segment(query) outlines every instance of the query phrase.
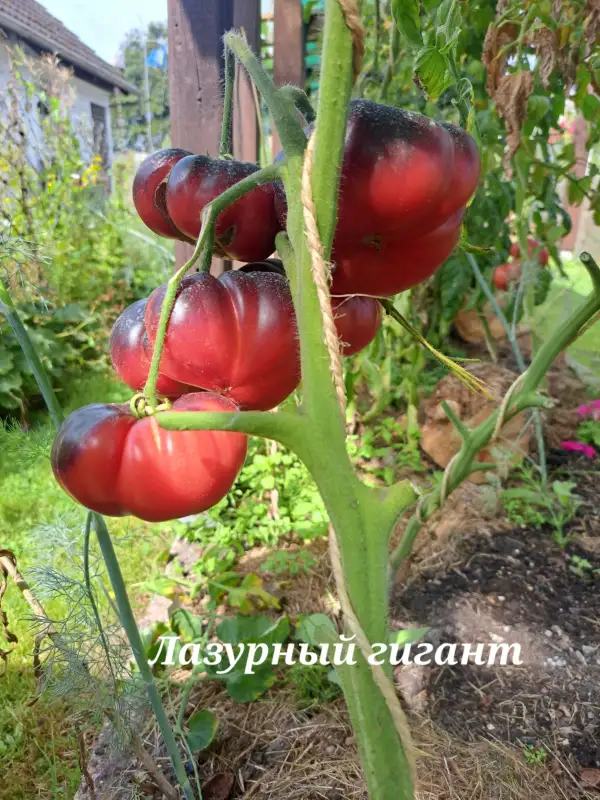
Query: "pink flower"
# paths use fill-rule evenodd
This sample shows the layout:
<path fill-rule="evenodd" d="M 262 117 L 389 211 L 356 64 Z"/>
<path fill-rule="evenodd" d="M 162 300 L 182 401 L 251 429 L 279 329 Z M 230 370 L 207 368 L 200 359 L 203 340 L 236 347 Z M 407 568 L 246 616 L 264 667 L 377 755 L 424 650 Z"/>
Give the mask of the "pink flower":
<path fill-rule="evenodd" d="M 593 446 L 577 441 L 562 441 L 560 444 L 561 448 L 568 451 L 583 453 L 587 458 L 593 459 L 597 456 L 597 452 Z"/>
<path fill-rule="evenodd" d="M 577 412 L 580 416 L 592 416 L 596 420 L 600 420 L 600 397 L 589 404 L 585 404 L 578 407 Z"/>

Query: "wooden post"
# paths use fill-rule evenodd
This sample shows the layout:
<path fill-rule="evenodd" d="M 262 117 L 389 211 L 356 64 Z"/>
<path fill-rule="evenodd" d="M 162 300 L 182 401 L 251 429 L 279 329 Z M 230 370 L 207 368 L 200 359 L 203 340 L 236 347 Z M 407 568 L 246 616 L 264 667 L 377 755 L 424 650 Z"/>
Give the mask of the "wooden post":
<path fill-rule="evenodd" d="M 195 153 L 206 153 L 213 156 L 218 155 L 222 115 L 222 86 L 224 67 L 222 37 L 225 32 L 233 27 L 234 0 L 168 0 L 169 82 L 172 146 L 183 148 Z M 176 242 L 176 266 L 181 266 L 190 257 L 192 249 L 188 244 Z M 216 259 L 212 270 L 218 274 L 223 268 L 223 262 Z"/>
<path fill-rule="evenodd" d="M 233 133 L 234 137 L 234 156 L 241 161 L 255 162 L 258 158 L 258 140 L 259 123 L 252 85 L 244 69 L 238 66 L 234 103 Z M 234 0 L 234 14 L 233 23 L 235 28 L 245 32 L 249 45 L 256 54 L 260 55 L 260 0 Z"/>
<path fill-rule="evenodd" d="M 274 81 L 277 87 L 287 84 L 292 84 L 304 88 L 305 77 L 304 66 L 303 15 L 302 0 L 274 0 Z M 275 131 L 273 137 L 273 153 L 280 151 L 280 143 Z"/>

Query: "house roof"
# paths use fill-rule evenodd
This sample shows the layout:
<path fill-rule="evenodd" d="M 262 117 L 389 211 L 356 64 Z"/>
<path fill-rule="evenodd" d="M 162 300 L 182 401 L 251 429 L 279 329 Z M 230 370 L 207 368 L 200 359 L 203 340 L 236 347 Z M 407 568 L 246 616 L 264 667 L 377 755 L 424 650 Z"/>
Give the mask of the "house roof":
<path fill-rule="evenodd" d="M 71 66 L 83 77 L 89 76 L 105 86 L 118 88 L 128 93 L 137 93 L 138 89 L 126 79 L 120 70 L 102 59 L 89 47 L 52 15 L 37 0 L 0 0 L 0 28 L 13 33 L 39 50 L 58 54 L 63 62 Z"/>

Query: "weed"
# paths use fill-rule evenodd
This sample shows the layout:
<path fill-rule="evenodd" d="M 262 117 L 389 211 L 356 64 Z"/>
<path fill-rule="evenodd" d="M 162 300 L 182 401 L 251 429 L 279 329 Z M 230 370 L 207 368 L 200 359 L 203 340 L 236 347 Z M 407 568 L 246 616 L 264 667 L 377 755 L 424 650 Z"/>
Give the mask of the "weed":
<path fill-rule="evenodd" d="M 600 575 L 600 569 L 594 569 L 591 563 L 585 558 L 574 554 L 570 556 L 569 570 L 582 580 L 587 581 L 596 575 Z"/>
<path fill-rule="evenodd" d="M 533 765 L 541 765 L 546 761 L 547 753 L 543 746 L 526 745 L 523 749 L 523 753 L 526 763 Z"/>
<path fill-rule="evenodd" d="M 260 572 L 271 573 L 278 575 L 287 574 L 292 576 L 296 576 L 300 574 L 309 574 L 312 568 L 317 564 L 318 560 L 313 554 L 306 550 L 293 551 L 285 550 L 278 550 L 270 554 L 260 566 Z"/>
<path fill-rule="evenodd" d="M 558 545 L 564 548 L 570 537 L 565 532 L 565 527 L 575 516 L 581 504 L 581 499 L 574 491 L 576 484 L 570 481 L 553 481 L 549 486 L 544 487 L 533 471 L 523 466 L 517 472 L 525 486 L 501 491 L 500 498 L 512 523 L 521 527 L 542 528 L 546 523 L 553 527 L 553 538 Z"/>
<path fill-rule="evenodd" d="M 196 518 L 180 523 L 179 530 L 189 540 L 222 547 L 246 549 L 258 545 L 274 547 L 282 536 L 293 533 L 306 540 L 327 534 L 328 519 L 324 504 L 306 468 L 296 456 L 282 447 L 264 443 L 257 439 L 250 439 L 249 456 L 235 485 L 229 495 L 213 508 Z"/>
<path fill-rule="evenodd" d="M 293 690 L 295 702 L 299 709 L 304 709 L 325 704 L 331 702 L 341 695 L 340 685 L 332 679 L 336 671 L 329 667 L 320 664 L 304 665 L 298 662 L 287 668 L 283 682 Z"/>

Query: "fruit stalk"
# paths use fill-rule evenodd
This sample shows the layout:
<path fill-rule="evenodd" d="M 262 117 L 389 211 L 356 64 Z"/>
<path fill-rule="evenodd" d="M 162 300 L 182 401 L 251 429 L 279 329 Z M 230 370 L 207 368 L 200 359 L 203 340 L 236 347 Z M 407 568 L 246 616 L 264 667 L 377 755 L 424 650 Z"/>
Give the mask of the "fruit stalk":
<path fill-rule="evenodd" d="M 225 70 L 225 80 L 224 103 L 222 126 L 219 153 L 220 158 L 232 155 L 233 147 L 233 95 L 235 80 L 235 72 L 236 66 L 235 59 L 231 51 L 226 47 L 224 52 Z"/>
<path fill-rule="evenodd" d="M 192 257 L 169 279 L 153 350 L 150 368 L 144 392 L 151 408 L 155 409 L 157 404 L 156 387 L 169 319 L 176 299 L 178 286 L 188 271 L 200 260 L 199 272 L 210 272 L 214 242 L 216 220 L 221 212 L 241 197 L 261 185 L 275 181 L 281 174 L 282 163 L 275 165 L 270 165 L 248 176 L 232 186 L 206 206 L 202 215 L 202 227 Z"/>

